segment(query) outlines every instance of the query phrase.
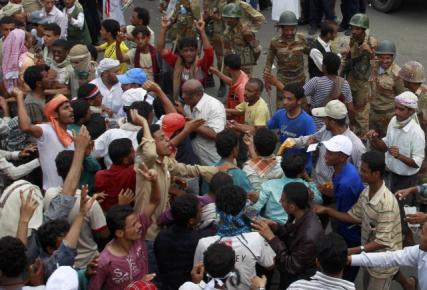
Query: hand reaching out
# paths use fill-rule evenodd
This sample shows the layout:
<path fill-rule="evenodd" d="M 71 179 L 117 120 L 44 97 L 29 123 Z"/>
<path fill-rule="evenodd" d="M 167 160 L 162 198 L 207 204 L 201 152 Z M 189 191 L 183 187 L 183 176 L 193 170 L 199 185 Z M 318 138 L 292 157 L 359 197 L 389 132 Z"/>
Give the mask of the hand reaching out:
<path fill-rule="evenodd" d="M 148 169 L 144 162 L 143 161 L 140 165 L 140 166 L 141 167 L 136 169 L 138 173 L 142 175 L 144 178 L 153 183 L 157 181 L 157 171 L 153 169 Z"/>
<path fill-rule="evenodd" d="M 19 152 L 19 158 L 22 158 L 30 156 L 33 153 L 37 151 L 37 145 L 33 144 L 28 144 L 24 149 Z"/>
<path fill-rule="evenodd" d="M 136 109 L 131 109 L 130 111 L 131 117 L 133 124 L 137 125 L 138 126 L 144 127 L 144 126 L 147 122 L 145 118 L 140 115 Z"/>
<path fill-rule="evenodd" d="M 191 276 L 192 280 L 193 283 L 198 284 L 203 280 L 204 272 L 204 266 L 202 262 L 201 262 L 194 266 L 191 272 Z"/>
<path fill-rule="evenodd" d="M 85 152 L 87 147 L 90 146 L 91 142 L 91 138 L 89 133 L 87 129 L 83 124 L 80 129 L 80 132 L 77 134 L 74 132 L 73 131 L 75 148 L 76 151 L 81 150 L 84 152 Z"/>
<path fill-rule="evenodd" d="M 97 197 L 96 194 L 93 196 L 92 197 L 88 196 L 88 185 L 83 185 L 81 190 L 80 207 L 80 213 L 84 218 L 90 210 Z"/>

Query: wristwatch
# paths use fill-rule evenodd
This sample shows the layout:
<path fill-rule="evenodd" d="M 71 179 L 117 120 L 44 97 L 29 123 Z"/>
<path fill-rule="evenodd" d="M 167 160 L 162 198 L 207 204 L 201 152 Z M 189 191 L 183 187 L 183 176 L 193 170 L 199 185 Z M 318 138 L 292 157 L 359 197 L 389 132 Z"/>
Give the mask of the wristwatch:
<path fill-rule="evenodd" d="M 365 250 L 365 248 L 362 244 L 360 247 L 361 252 L 364 252 Z"/>

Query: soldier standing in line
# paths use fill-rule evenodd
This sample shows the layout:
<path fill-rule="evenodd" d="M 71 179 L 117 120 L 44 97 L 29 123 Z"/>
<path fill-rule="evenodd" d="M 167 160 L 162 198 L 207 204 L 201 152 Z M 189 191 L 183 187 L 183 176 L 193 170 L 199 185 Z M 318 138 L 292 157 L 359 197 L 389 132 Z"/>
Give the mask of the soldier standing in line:
<path fill-rule="evenodd" d="M 277 35 L 271 40 L 265 68 L 264 70 L 266 74 L 271 73 L 272 65 L 276 60 L 277 66 L 277 78 L 285 85 L 292 83 L 297 83 L 302 86 L 305 82 L 304 53 L 308 51 L 307 41 L 303 35 L 296 32 L 298 23 L 296 16 L 292 11 L 286 11 L 281 14 L 277 25 L 280 30 L 280 34 Z M 277 107 L 281 107 L 282 98 L 278 93 L 276 104 Z M 268 90 L 270 86 L 267 82 L 266 86 Z"/>
<path fill-rule="evenodd" d="M 369 119 L 369 128 L 376 131 L 380 137 L 384 137 L 387 131 L 387 127 L 391 119 L 395 115 L 394 98 L 405 90 L 402 79 L 398 75 L 400 68 L 394 61 L 396 53 L 396 48 L 394 43 L 388 40 L 384 40 L 379 42 L 378 46 L 375 52 L 377 60 L 373 61 L 372 71 L 370 79 L 371 89 L 371 93 Z"/>
<path fill-rule="evenodd" d="M 248 26 L 244 26 L 240 20 L 243 16 L 243 12 L 239 4 L 229 3 L 224 6 L 222 12 L 222 17 L 227 26 L 227 27 L 224 33 L 224 55 L 235 54 L 240 56 L 243 71 L 249 75 L 251 75 L 252 70 L 252 66 L 256 64 L 261 52 L 261 48 L 258 41 L 255 36 L 254 32 Z"/>
<path fill-rule="evenodd" d="M 261 25 L 265 23 L 266 21 L 264 15 L 257 10 L 253 8 L 250 4 L 244 1 L 240 0 L 226 0 L 228 4 L 229 3 L 234 3 L 239 5 L 243 13 L 243 15 L 240 20 L 241 21 L 243 26 L 248 26 L 255 34 L 260 29 Z"/>
<path fill-rule="evenodd" d="M 399 72 L 399 76 L 403 81 L 405 88 L 417 95 L 419 104 L 418 118 L 422 129 L 427 135 L 427 85 L 423 84 L 425 80 L 425 74 L 423 65 L 418 62 L 414 61 L 410 61 L 405 63 Z M 420 170 L 418 174 L 418 184 L 422 184 L 427 183 L 427 159 L 424 159 Z M 422 197 L 419 195 L 416 197 L 419 198 L 419 202 L 427 206 L 427 199 Z M 427 146 L 425 152 L 427 155 Z"/>
<path fill-rule="evenodd" d="M 369 101 L 370 91 L 370 85 L 368 81 L 371 74 L 371 60 L 374 56 L 374 49 L 376 46 L 376 41 L 372 36 L 368 35 L 369 23 L 368 15 L 358 13 L 353 16 L 350 21 L 351 29 L 351 35 L 349 51 L 344 58 L 343 71 L 342 71 L 350 85 L 352 93 L 355 112 L 355 128 L 354 132 L 363 139 L 368 131 L 369 127 L 369 117 L 370 105 Z"/>

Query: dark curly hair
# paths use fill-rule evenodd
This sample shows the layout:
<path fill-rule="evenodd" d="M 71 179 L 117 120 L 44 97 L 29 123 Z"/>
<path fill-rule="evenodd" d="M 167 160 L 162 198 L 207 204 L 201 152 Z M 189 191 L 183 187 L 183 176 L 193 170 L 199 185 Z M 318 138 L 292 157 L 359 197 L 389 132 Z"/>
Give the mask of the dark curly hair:
<path fill-rule="evenodd" d="M 198 211 L 199 206 L 198 203 L 198 199 L 194 195 L 190 194 L 185 194 L 185 195 L 175 198 L 171 206 L 171 211 L 174 218 L 174 222 L 179 225 L 186 226 L 191 218 L 196 218 Z"/>
<path fill-rule="evenodd" d="M 0 270 L 2 274 L 7 277 L 16 277 L 20 275 L 24 271 L 27 264 L 26 248 L 24 244 L 18 239 L 14 237 L 10 236 L 6 236 L 0 239 Z"/>
<path fill-rule="evenodd" d="M 63 219 L 59 219 L 57 220 L 53 220 L 46 223 L 39 227 L 37 231 L 37 237 L 43 250 L 47 252 L 48 247 L 56 249 L 56 245 L 57 239 L 66 235 L 70 228 L 70 225 L 67 220 Z"/>
<path fill-rule="evenodd" d="M 226 186 L 221 188 L 216 195 L 216 199 L 215 201 L 217 209 L 222 211 L 227 214 L 231 214 L 231 215 L 235 216 L 240 213 L 245 206 L 247 197 L 246 193 L 242 188 L 238 186 L 233 185 L 231 186 Z"/>

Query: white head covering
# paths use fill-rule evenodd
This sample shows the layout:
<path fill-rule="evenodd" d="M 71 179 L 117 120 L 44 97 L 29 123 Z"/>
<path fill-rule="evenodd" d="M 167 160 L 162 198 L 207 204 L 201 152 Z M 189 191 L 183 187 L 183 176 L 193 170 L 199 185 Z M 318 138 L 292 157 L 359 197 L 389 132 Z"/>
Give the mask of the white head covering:
<path fill-rule="evenodd" d="M 406 91 L 395 97 L 395 102 L 401 105 L 411 109 L 417 110 L 418 108 L 418 97 L 413 93 L 409 91 Z"/>
<path fill-rule="evenodd" d="M 55 270 L 49 278 L 46 284 L 45 290 L 78 290 L 79 288 L 78 275 L 76 271 L 69 266 L 62 266 Z"/>
<path fill-rule="evenodd" d="M 117 60 L 116 60 L 109 58 L 105 58 L 100 61 L 97 69 L 97 73 L 98 77 L 104 72 L 111 69 L 118 67 L 120 64 L 121 63 Z"/>
<path fill-rule="evenodd" d="M 142 88 L 133 88 L 126 90 L 122 95 L 122 103 L 124 107 L 126 107 L 130 106 L 133 102 L 140 101 L 145 101 L 152 105 L 154 100 L 154 99 L 151 95 L 147 95 L 147 91 Z"/>

